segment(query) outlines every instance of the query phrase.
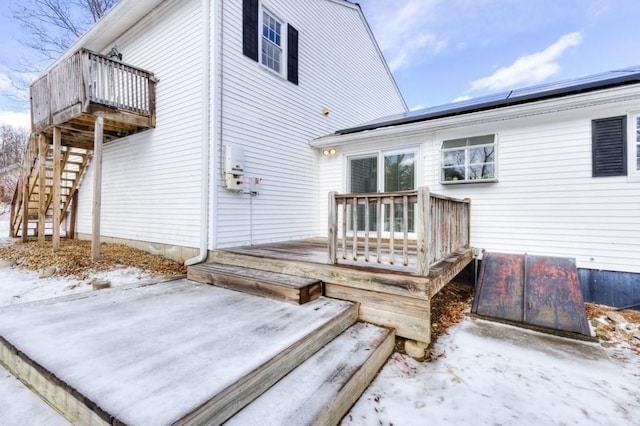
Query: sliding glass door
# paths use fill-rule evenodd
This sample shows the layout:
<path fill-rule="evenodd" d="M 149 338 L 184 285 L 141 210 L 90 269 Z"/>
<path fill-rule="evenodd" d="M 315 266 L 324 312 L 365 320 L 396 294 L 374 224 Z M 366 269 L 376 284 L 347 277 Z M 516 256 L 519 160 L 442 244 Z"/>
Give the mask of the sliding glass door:
<path fill-rule="evenodd" d="M 396 192 L 416 189 L 417 149 L 409 150 L 381 152 L 358 156 L 348 157 L 347 172 L 348 179 L 347 186 L 348 193 Z M 402 232 L 402 206 L 397 204 L 394 208 L 394 231 Z M 364 206 L 358 206 L 357 221 L 357 231 L 365 231 L 365 211 Z M 390 232 L 390 206 L 385 206 L 383 213 L 383 231 Z M 371 208 L 368 226 L 370 231 L 375 231 L 377 226 L 377 213 L 375 208 Z M 414 232 L 415 226 L 415 208 L 412 204 L 409 208 L 409 232 Z M 353 231 L 353 225 L 349 216 L 349 229 Z M 379 165 L 383 165 L 380 171 Z"/>

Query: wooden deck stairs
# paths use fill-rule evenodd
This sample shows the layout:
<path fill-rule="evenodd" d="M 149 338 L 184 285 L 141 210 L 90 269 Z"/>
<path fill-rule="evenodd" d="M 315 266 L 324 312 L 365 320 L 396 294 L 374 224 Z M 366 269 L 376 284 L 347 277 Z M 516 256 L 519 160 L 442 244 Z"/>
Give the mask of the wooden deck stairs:
<path fill-rule="evenodd" d="M 37 138 L 32 138 L 28 147 L 23 165 L 24 173 L 14 195 L 10 232 L 12 237 L 36 237 L 42 232 L 50 237 L 54 226 L 60 227 L 68 214 L 74 213 L 75 206 L 73 202 L 92 156 L 92 150 L 62 145 L 60 163 L 58 167 L 54 164 L 53 145 L 47 143 L 44 156 L 38 156 Z M 54 215 L 53 188 L 56 177 L 60 185 L 60 206 L 59 215 Z M 45 226 L 39 229 L 39 220 L 42 214 L 45 219 Z M 59 218 L 57 224 L 53 219 Z M 70 232 L 75 232 L 73 226 Z M 41 192 L 44 196 L 40 197 Z"/>
<path fill-rule="evenodd" d="M 173 424 L 178 425 L 260 424 L 265 425 L 336 425 L 368 386 L 393 351 L 395 342 L 393 330 L 357 321 L 358 304 L 318 297 L 302 305 L 279 302 L 181 280 L 156 284 L 55 299 L 30 305 L 24 309 L 10 308 L 0 309 L 0 362 L 74 424 L 113 425 Z M 162 392 L 168 392 L 179 401 L 194 401 L 192 408 L 175 414 L 155 406 L 153 400 L 167 401 Z M 121 345 L 120 323 L 140 328 L 148 337 L 132 345 Z M 101 372 L 114 368 L 111 379 L 91 378 L 91 363 L 101 359 Z M 58 342 L 52 355 L 41 359 L 44 329 L 48 340 Z M 204 363 L 200 370 L 190 363 L 175 363 L 174 355 L 194 357 L 193 347 L 198 348 L 193 364 Z M 195 321 L 210 332 L 195 334 L 184 330 Z M 77 337 L 78 330 L 100 334 L 100 345 L 93 344 L 90 336 Z M 65 312 L 65 327 L 50 327 L 61 310 Z M 171 342 L 170 348 L 157 352 L 158 342 Z M 170 303 L 183 296 L 189 303 Z M 155 365 L 152 375 L 142 366 Z M 238 309 L 250 309 L 247 315 L 238 315 Z M 122 316 L 121 309 L 136 318 Z M 108 387 L 108 392 L 99 391 L 101 385 Z M 129 395 L 147 395 L 138 400 Z M 106 323 L 105 312 L 113 312 Z M 123 400 L 121 407 L 113 401 Z M 147 381 L 156 387 L 147 388 Z M 23 342 L 15 347 L 13 341 Z"/>
<path fill-rule="evenodd" d="M 262 270 L 230 265 L 216 264 L 201 264 L 188 267 L 188 279 L 198 282 L 213 285 L 254 295 L 297 304 L 303 304 L 318 298 L 322 292 L 320 280 L 307 278 Z"/>

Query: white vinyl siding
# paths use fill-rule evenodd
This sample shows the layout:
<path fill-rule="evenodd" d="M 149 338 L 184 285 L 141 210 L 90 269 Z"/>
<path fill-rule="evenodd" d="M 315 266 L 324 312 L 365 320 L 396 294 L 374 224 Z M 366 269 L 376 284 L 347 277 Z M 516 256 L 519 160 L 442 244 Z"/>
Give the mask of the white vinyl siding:
<path fill-rule="evenodd" d="M 623 115 L 636 108 L 640 95 L 640 88 L 629 88 L 623 93 L 629 101 L 609 102 L 602 105 L 545 114 L 538 112 L 541 108 L 531 104 L 530 109 L 537 112 L 529 116 L 523 111 L 520 118 L 504 119 L 510 113 L 509 109 L 457 118 L 458 124 L 435 120 L 428 125 L 435 129 L 445 128 L 449 130 L 425 130 L 420 134 L 414 130 L 405 136 L 400 125 L 396 136 L 378 137 L 373 143 L 364 139 L 347 147 L 336 146 L 342 156 L 324 157 L 321 162 L 321 192 L 343 191 L 344 167 L 345 156 L 352 152 L 359 152 L 363 147 L 387 149 L 416 141 L 423 143 L 422 184 L 430 187 L 431 191 L 455 197 L 471 199 L 471 244 L 475 247 L 492 251 L 575 257 L 579 268 L 640 273 L 640 181 L 631 181 L 625 176 L 592 178 L 592 119 Z M 497 134 L 498 145 L 499 182 L 468 185 L 444 185 L 440 183 L 441 146 L 443 141 L 471 135 Z M 563 99 L 550 102 L 561 107 Z M 326 222 L 326 212 L 319 222 Z M 375 138 L 375 131 L 368 135 Z"/>
<path fill-rule="evenodd" d="M 351 5 L 328 1 L 265 0 L 261 5 L 283 21 L 292 25 L 299 31 L 299 85 L 292 84 L 284 79 L 276 79 L 271 72 L 242 54 L 242 2 L 225 2 L 224 30 L 223 135 L 224 143 L 243 147 L 245 156 L 245 178 L 259 177 L 263 179 L 260 193 L 256 196 L 232 193 L 223 189 L 218 175 L 216 215 L 216 246 L 223 247 L 314 237 L 324 231 L 319 225 L 318 161 L 322 154 L 308 146 L 311 140 L 339 129 L 403 111 L 404 106 L 357 9 Z M 327 116 L 321 114 L 324 107 L 330 112 Z"/>
<path fill-rule="evenodd" d="M 122 54 L 124 62 L 153 72 L 158 79 L 156 100 L 157 128 L 124 138 L 104 145 L 101 232 L 103 236 L 188 247 L 199 247 L 200 203 L 200 150 L 203 119 L 201 110 L 203 83 L 200 73 L 202 69 L 202 21 L 199 0 L 165 2 L 114 43 Z M 90 167 L 81 186 L 78 231 L 84 233 L 91 233 L 92 175 L 94 167 Z"/>

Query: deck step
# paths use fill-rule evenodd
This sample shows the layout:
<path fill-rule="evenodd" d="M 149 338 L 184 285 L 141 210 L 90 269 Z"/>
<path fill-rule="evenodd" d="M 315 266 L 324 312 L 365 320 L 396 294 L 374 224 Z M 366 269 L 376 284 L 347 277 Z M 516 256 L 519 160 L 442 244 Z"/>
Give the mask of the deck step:
<path fill-rule="evenodd" d="M 225 424 L 230 426 L 255 424 L 258 418 L 261 425 L 336 425 L 361 395 L 387 360 L 394 348 L 394 331 L 384 328 L 360 322 L 355 324 L 282 379 L 232 418 Z"/>
<path fill-rule="evenodd" d="M 321 281 L 313 279 L 237 266 L 217 264 L 201 264 L 188 267 L 188 279 L 194 281 L 264 297 L 296 304 L 303 304 L 316 299 L 321 295 Z"/>
<path fill-rule="evenodd" d="M 75 424 L 127 424 L 132 426 L 154 424 L 176 424 L 185 425 L 220 424 L 235 414 L 355 323 L 358 309 L 356 304 L 321 298 L 298 307 L 228 290 L 181 280 L 150 285 L 125 287 L 0 308 L 0 363 Z"/>

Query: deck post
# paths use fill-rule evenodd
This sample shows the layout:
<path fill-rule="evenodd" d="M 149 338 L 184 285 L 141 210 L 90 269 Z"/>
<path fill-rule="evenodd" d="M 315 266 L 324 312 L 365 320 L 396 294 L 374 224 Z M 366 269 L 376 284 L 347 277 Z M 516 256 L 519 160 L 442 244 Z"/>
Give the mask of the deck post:
<path fill-rule="evenodd" d="M 37 227 L 38 239 L 38 243 L 39 247 L 44 247 L 45 243 L 45 232 L 46 210 L 46 171 L 45 167 L 46 159 L 46 154 L 48 147 L 47 139 L 44 134 L 40 134 L 38 144 L 38 223 Z"/>
<path fill-rule="evenodd" d="M 72 239 L 76 239 L 77 212 L 78 194 L 76 190 L 72 197 L 71 205 L 70 222 L 68 226 L 69 230 L 68 231 L 68 238 L 74 240 Z"/>
<path fill-rule="evenodd" d="M 464 201 L 466 202 L 465 211 L 465 218 L 467 222 L 466 225 L 466 243 L 465 247 L 468 248 L 470 247 L 471 225 L 471 202 L 470 198 L 465 198 Z"/>
<path fill-rule="evenodd" d="M 58 252 L 60 249 L 60 238 L 61 206 L 60 198 L 61 182 L 61 133 L 61 129 L 58 127 L 54 127 L 53 132 L 53 180 L 52 193 L 53 223 L 52 246 L 54 252 Z"/>
<path fill-rule="evenodd" d="M 102 150 L 103 140 L 104 118 L 102 113 L 98 113 L 95 120 L 93 166 L 94 166 L 93 183 L 92 230 L 92 240 L 91 253 L 92 261 L 96 262 L 100 260 L 100 229 L 101 207 L 101 192 L 102 170 Z"/>
<path fill-rule="evenodd" d="M 338 220 L 336 200 L 336 196 L 337 192 L 333 191 L 329 193 L 328 216 L 328 264 L 337 264 L 337 226 Z"/>
<path fill-rule="evenodd" d="M 430 192 L 428 187 L 419 187 L 418 190 L 417 202 L 418 206 L 417 241 L 417 270 L 416 272 L 418 276 L 427 276 L 429 273 L 429 246 L 428 241 L 429 237 L 430 217 Z"/>

